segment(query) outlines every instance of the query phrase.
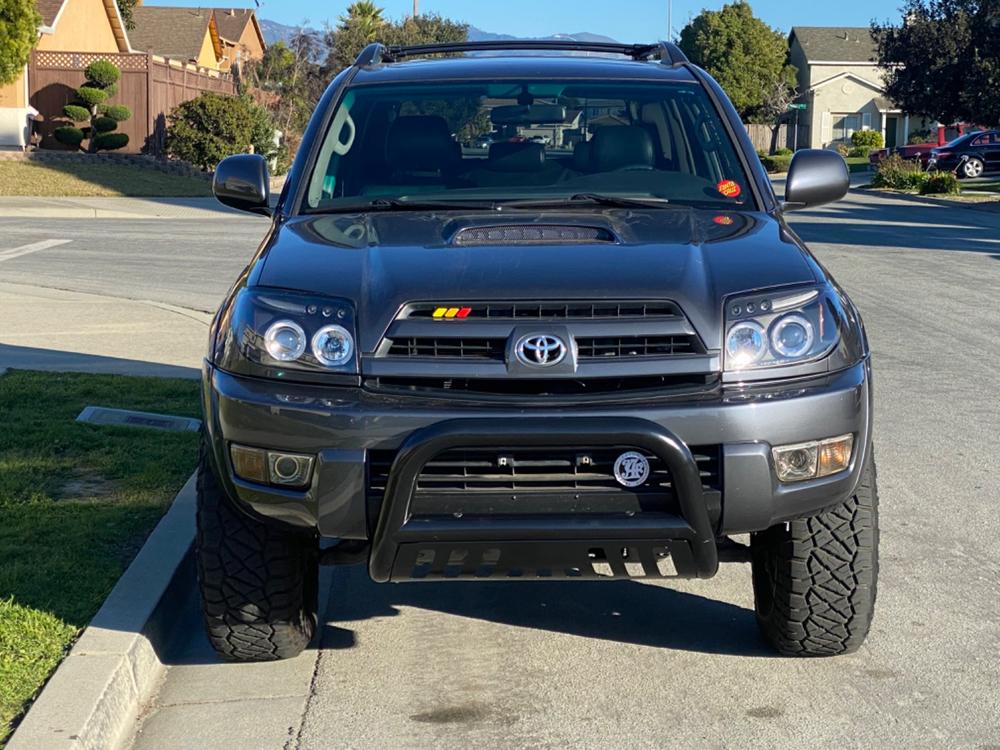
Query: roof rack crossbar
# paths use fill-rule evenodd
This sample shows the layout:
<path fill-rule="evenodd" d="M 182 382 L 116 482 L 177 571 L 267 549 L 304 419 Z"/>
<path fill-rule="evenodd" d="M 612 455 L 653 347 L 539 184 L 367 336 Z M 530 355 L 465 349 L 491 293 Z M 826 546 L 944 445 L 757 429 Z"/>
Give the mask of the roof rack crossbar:
<path fill-rule="evenodd" d="M 512 51 L 550 51 L 587 52 L 624 55 L 636 60 L 647 60 L 657 55 L 665 64 L 677 64 L 687 62 L 685 54 L 673 42 L 661 42 L 650 44 L 624 44 L 597 42 L 583 42 L 572 40 L 500 40 L 490 41 L 438 43 L 387 47 L 377 43 L 367 46 L 358 57 L 355 64 L 360 67 L 432 54 L 452 54 L 465 52 Z"/>

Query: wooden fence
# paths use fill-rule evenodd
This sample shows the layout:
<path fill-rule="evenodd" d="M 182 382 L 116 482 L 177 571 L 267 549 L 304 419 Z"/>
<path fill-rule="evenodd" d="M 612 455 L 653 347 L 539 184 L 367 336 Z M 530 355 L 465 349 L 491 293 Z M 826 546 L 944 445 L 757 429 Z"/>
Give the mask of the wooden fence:
<path fill-rule="evenodd" d="M 756 151 L 770 152 L 772 136 L 772 128 L 767 124 L 744 124 L 748 134 Z M 793 128 L 786 123 L 782 123 L 779 130 L 776 144 L 776 148 L 793 148 Z M 799 146 L 804 145 L 800 139 Z"/>
<path fill-rule="evenodd" d="M 118 131 L 129 135 L 129 146 L 122 150 L 127 153 L 146 153 L 157 156 L 162 155 L 167 115 L 174 107 L 206 91 L 228 94 L 235 94 L 235 85 L 231 77 L 149 54 L 113 54 L 34 51 L 29 67 L 30 102 L 45 119 L 40 125 L 43 147 L 59 147 L 51 135 L 55 128 L 69 123 L 62 115 L 63 107 L 75 99 L 75 91 L 84 81 L 84 69 L 92 62 L 103 59 L 115 64 L 122 72 L 117 95 L 108 102 L 128 106 L 134 115 L 131 119 L 119 124 Z"/>

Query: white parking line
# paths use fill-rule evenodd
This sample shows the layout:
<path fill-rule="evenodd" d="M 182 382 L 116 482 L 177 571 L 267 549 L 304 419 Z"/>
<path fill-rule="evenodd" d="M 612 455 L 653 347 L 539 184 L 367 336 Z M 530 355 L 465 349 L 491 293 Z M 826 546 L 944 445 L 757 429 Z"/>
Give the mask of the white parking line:
<path fill-rule="evenodd" d="M 7 250 L 0 251 L 0 262 L 13 259 L 18 257 L 70 243 L 73 240 L 50 239 Z"/>

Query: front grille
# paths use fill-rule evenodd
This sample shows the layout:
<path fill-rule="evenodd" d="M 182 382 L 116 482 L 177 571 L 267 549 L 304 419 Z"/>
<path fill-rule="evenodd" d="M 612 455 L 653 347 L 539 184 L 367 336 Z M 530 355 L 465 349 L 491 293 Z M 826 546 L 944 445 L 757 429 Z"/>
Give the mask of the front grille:
<path fill-rule="evenodd" d="M 464 320 L 495 320 L 499 321 L 542 320 L 625 320 L 674 319 L 682 317 L 679 309 L 674 303 L 667 301 L 632 301 L 558 302 L 503 302 L 454 305 L 458 307 L 470 307 L 470 313 L 461 319 L 453 319 L 444 321 L 459 324 Z M 434 319 L 434 311 L 450 305 L 420 305 L 412 307 L 405 315 L 405 319 Z"/>
<path fill-rule="evenodd" d="M 682 335 L 662 335 L 658 336 L 581 337 L 576 338 L 579 359 L 640 358 L 655 358 L 704 353 L 696 336 Z"/>
<path fill-rule="evenodd" d="M 449 358 L 504 361 L 506 340 L 499 338 L 449 338 L 427 337 L 407 337 L 393 339 L 385 356 L 393 357 L 438 359 L 436 358 Z"/>
<path fill-rule="evenodd" d="M 369 390 L 395 392 L 408 395 L 466 394 L 473 396 L 522 397 L 607 395 L 649 391 L 655 396 L 692 395 L 715 387 L 719 380 L 717 375 L 683 374 L 576 379 L 480 378 L 404 377 L 382 377 L 365 379 L 365 385 Z"/>
<path fill-rule="evenodd" d="M 614 462 L 624 452 L 636 449 L 625 446 L 595 446 L 581 448 L 543 447 L 499 449 L 455 449 L 443 452 L 427 463 L 418 476 L 412 511 L 416 515 L 463 513 L 503 514 L 508 513 L 581 513 L 670 511 L 675 501 L 670 472 L 660 459 L 647 451 L 639 450 L 650 462 L 650 477 L 644 485 L 626 489 L 614 478 Z M 719 493 L 722 485 L 720 446 L 691 446 L 706 492 Z M 394 457 L 393 451 L 369 451 L 369 492 L 380 499 L 383 494 Z"/>
<path fill-rule="evenodd" d="M 620 358 L 641 359 L 703 354 L 704 350 L 696 336 L 682 335 L 655 335 L 651 336 L 582 337 L 576 338 L 579 360 L 603 360 Z M 505 360 L 506 338 L 404 337 L 392 339 L 385 356 L 393 357 L 429 359 L 445 358 L 501 361 Z"/>

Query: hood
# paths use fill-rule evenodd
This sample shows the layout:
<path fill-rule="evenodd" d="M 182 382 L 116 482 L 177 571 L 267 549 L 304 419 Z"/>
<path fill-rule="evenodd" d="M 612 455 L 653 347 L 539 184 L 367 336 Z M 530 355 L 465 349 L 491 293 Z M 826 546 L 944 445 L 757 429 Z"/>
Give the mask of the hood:
<path fill-rule="evenodd" d="M 723 213 L 682 208 L 645 211 L 621 210 L 537 214 L 487 212 L 457 216 L 454 212 L 396 212 L 295 217 L 276 230 L 256 272 L 255 285 L 297 290 L 354 301 L 358 312 L 360 350 L 372 352 L 403 304 L 415 302 L 459 305 L 489 301 L 540 300 L 672 300 L 680 305 L 710 350 L 721 348 L 723 299 L 730 294 L 817 281 L 823 272 L 778 219 L 763 213 Z M 499 225 L 534 227 L 540 225 L 579 229 L 601 236 L 604 241 L 566 241 L 559 244 L 470 244 L 455 242 L 467 230 Z"/>

